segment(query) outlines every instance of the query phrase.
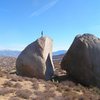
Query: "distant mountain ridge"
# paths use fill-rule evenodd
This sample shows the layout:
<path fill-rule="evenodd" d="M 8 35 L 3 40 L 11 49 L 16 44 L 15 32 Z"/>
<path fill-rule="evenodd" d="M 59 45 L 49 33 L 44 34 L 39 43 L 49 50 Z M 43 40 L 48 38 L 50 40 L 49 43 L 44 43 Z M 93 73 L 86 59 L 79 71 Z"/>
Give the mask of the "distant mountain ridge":
<path fill-rule="evenodd" d="M 53 55 L 61 55 L 66 53 L 68 51 L 64 50 L 59 50 L 54 52 L 53 51 Z"/>
<path fill-rule="evenodd" d="M 0 56 L 13 57 L 18 57 L 18 56 L 21 52 L 22 51 L 12 50 L 0 50 Z"/>
<path fill-rule="evenodd" d="M 21 52 L 22 51 L 12 50 L 0 50 L 0 56 L 11 57 L 18 57 Z M 66 50 L 59 50 L 55 52 L 53 52 L 53 56 L 65 54 L 66 52 Z"/>

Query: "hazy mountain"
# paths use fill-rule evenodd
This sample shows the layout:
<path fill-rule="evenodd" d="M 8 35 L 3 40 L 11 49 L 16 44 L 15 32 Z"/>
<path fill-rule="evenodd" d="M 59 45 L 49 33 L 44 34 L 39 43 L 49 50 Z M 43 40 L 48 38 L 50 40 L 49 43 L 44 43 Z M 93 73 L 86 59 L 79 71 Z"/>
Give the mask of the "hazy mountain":
<path fill-rule="evenodd" d="M 17 51 L 9 50 L 0 50 L 0 56 L 4 56 L 11 57 L 18 57 L 18 55 L 19 55 L 21 51 Z"/>
<path fill-rule="evenodd" d="M 66 53 L 66 50 L 61 50 L 53 52 L 53 55 L 61 55 Z"/>
<path fill-rule="evenodd" d="M 22 51 L 18 51 L 14 50 L 16 51 L 10 50 L 0 50 L 0 56 L 15 57 L 19 57 L 18 56 L 21 52 Z M 57 55 L 61 55 L 66 53 L 66 50 L 58 50 L 60 51 L 53 52 L 53 56 Z"/>

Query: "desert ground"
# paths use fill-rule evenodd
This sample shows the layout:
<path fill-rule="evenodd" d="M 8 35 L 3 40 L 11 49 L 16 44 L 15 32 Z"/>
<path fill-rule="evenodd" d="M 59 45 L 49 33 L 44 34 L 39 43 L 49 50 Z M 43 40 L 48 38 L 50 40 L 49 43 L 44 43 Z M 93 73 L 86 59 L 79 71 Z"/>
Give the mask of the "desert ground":
<path fill-rule="evenodd" d="M 83 84 L 78 83 L 67 75 L 65 71 L 63 71 L 60 67 L 60 62 L 63 56 L 56 56 L 58 57 L 53 57 L 54 61 L 55 69 L 55 76 L 52 80 L 48 81 L 43 80 L 41 79 L 31 78 L 19 76 L 17 76 L 15 72 L 16 72 L 15 64 L 16 62 L 16 58 L 10 57 L 0 57 L 0 100 L 100 100 L 100 89 L 99 89 L 96 87 L 91 86 L 89 87 L 81 85 Z"/>

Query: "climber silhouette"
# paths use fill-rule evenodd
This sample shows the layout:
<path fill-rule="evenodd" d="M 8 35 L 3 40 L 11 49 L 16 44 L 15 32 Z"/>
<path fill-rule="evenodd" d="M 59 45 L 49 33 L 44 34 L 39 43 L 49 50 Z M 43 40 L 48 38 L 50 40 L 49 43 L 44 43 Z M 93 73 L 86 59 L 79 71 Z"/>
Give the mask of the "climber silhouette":
<path fill-rule="evenodd" d="M 41 37 L 43 37 L 43 31 L 41 31 Z"/>

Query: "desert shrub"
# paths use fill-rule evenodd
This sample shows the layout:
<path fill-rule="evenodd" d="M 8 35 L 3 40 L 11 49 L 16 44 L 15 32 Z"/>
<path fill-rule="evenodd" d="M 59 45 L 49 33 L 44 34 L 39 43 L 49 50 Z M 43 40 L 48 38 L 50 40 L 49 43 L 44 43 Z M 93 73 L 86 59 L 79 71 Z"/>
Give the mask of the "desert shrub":
<path fill-rule="evenodd" d="M 0 95 L 4 95 L 9 93 L 13 93 L 15 90 L 14 89 L 6 88 L 0 88 Z"/>
<path fill-rule="evenodd" d="M 55 98 L 54 96 L 54 100 L 65 100 L 64 97 L 60 96 L 56 96 Z"/>
<path fill-rule="evenodd" d="M 15 78 L 11 78 L 11 81 L 17 82 L 19 80 L 16 76 Z"/>
<path fill-rule="evenodd" d="M 92 95 L 87 93 L 86 95 L 78 96 L 77 99 L 80 100 L 100 100 L 100 97 L 96 96 L 97 95 Z"/>
<path fill-rule="evenodd" d="M 54 97 L 55 95 L 54 90 L 49 90 L 51 91 L 45 90 L 43 93 L 45 97 Z"/>
<path fill-rule="evenodd" d="M 15 75 L 11 75 L 10 74 L 9 79 L 11 79 L 11 81 L 15 81 L 15 82 L 19 81 L 22 82 L 23 81 L 23 77 Z"/>
<path fill-rule="evenodd" d="M 41 100 L 36 98 L 38 97 L 31 97 L 30 100 Z"/>
<path fill-rule="evenodd" d="M 26 81 L 32 81 L 32 78 L 28 77 L 24 77 L 22 78 Z"/>
<path fill-rule="evenodd" d="M 56 100 L 52 98 L 54 97 L 48 97 L 42 96 L 38 96 L 34 99 L 34 97 L 32 100 Z"/>
<path fill-rule="evenodd" d="M 63 100 L 79 100 L 77 98 L 71 95 L 66 95 L 68 96 L 63 97 Z"/>
<path fill-rule="evenodd" d="M 68 87 L 59 86 L 59 88 L 58 86 L 56 90 L 60 92 L 64 92 L 62 91 L 69 92 L 70 90 L 70 88 Z"/>
<path fill-rule="evenodd" d="M 4 74 L 0 69 L 0 77 L 3 77 L 4 75 Z"/>
<path fill-rule="evenodd" d="M 30 82 L 31 81 L 33 83 L 38 82 L 38 79 L 34 78 L 31 78 Z"/>
<path fill-rule="evenodd" d="M 38 79 L 38 82 L 45 83 L 43 82 L 47 82 L 46 81 L 42 79 Z"/>
<path fill-rule="evenodd" d="M 9 100 L 21 100 L 17 97 L 13 96 L 8 99 Z"/>
<path fill-rule="evenodd" d="M 10 81 L 5 81 L 3 85 L 5 87 L 13 87 L 13 83 Z"/>
<path fill-rule="evenodd" d="M 16 83 L 12 86 L 15 88 L 22 88 L 22 85 L 20 83 Z"/>
<path fill-rule="evenodd" d="M 78 99 L 79 100 L 85 100 L 87 99 L 83 96 L 79 96 Z"/>
<path fill-rule="evenodd" d="M 63 91 L 67 92 L 71 91 L 71 88 L 69 86 L 60 84 L 56 84 L 56 88 L 57 86 L 56 90 L 60 92 L 64 92 Z"/>
<path fill-rule="evenodd" d="M 32 92 L 31 91 L 27 89 L 22 89 L 24 90 L 17 90 L 15 94 L 17 95 L 15 96 L 17 96 L 24 99 L 29 99 L 29 98 L 32 94 Z"/>
<path fill-rule="evenodd" d="M 68 81 L 64 81 L 59 84 L 62 84 L 63 86 L 74 87 L 77 85 L 73 82 L 68 80 L 67 80 Z"/>
<path fill-rule="evenodd" d="M 89 89 L 90 91 L 96 93 L 94 94 L 99 94 L 100 96 L 100 88 L 95 87 L 91 86 Z"/>
<path fill-rule="evenodd" d="M 56 82 L 49 81 L 46 83 L 46 87 L 50 89 L 50 88 L 54 87 L 58 87 L 60 83 Z"/>
<path fill-rule="evenodd" d="M 34 92 L 37 97 L 36 100 L 50 100 L 48 98 L 52 98 L 50 97 L 54 98 L 55 96 L 54 91 L 49 91 L 47 90 L 43 92 L 37 91 Z M 52 100 L 53 99 L 51 99 L 51 100 Z"/>
<path fill-rule="evenodd" d="M 11 75 L 7 73 L 6 76 L 7 79 L 11 79 Z"/>
<path fill-rule="evenodd" d="M 33 83 L 32 86 L 33 89 L 37 90 L 39 88 L 39 84 L 38 86 L 39 83 Z"/>

